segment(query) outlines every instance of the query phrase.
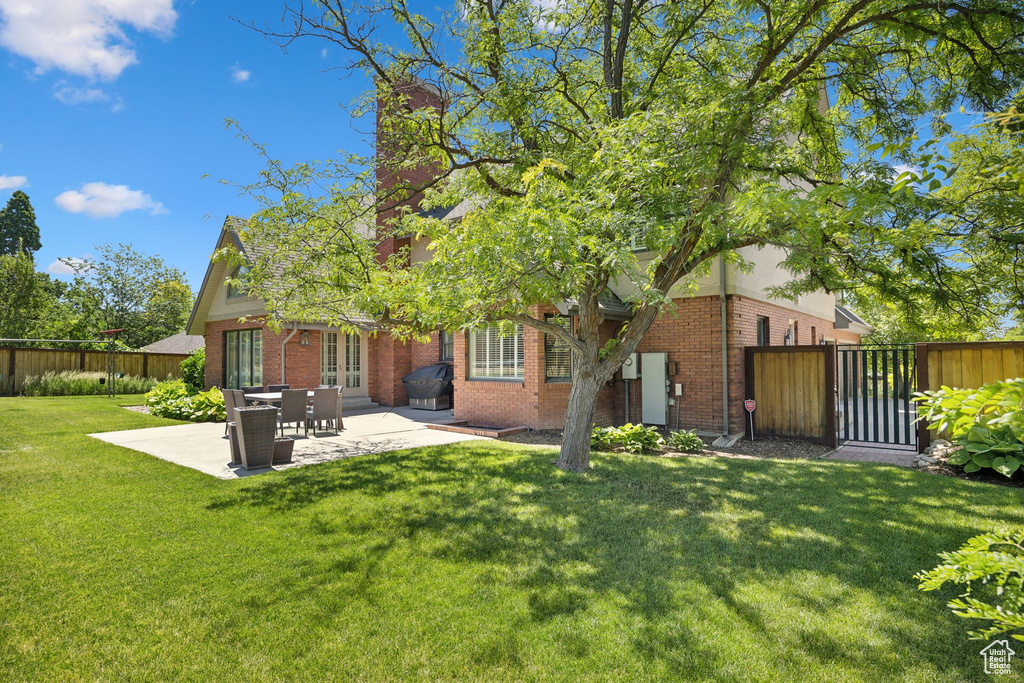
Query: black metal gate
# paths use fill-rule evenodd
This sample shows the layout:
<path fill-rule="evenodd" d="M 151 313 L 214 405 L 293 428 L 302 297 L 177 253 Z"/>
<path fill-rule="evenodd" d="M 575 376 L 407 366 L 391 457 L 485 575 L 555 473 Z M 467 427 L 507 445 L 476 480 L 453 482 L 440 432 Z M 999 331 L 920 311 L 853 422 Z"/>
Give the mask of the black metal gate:
<path fill-rule="evenodd" d="M 913 345 L 838 345 L 837 350 L 837 413 L 837 423 L 840 442 L 861 442 L 913 446 L 917 445 L 917 430 L 913 423 L 916 418 L 915 405 L 911 400 L 917 384 L 915 350 Z"/>

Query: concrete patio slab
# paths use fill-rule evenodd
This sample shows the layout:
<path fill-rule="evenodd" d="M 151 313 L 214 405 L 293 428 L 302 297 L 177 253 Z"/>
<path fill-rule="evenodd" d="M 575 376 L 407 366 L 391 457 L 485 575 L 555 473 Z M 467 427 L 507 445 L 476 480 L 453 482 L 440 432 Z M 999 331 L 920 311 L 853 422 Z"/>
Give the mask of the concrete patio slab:
<path fill-rule="evenodd" d="M 141 452 L 224 479 L 229 479 L 363 455 L 426 446 L 442 445 L 483 438 L 478 436 L 427 429 L 427 424 L 443 424 L 452 420 L 447 411 L 437 412 L 400 407 L 392 410 L 381 408 L 343 418 L 345 428 L 338 436 L 332 431 L 309 432 L 309 438 L 291 428 L 285 428 L 285 436 L 295 437 L 293 463 L 252 471 L 230 464 L 229 441 L 224 436 L 224 423 L 191 424 L 90 434 L 94 438 Z"/>

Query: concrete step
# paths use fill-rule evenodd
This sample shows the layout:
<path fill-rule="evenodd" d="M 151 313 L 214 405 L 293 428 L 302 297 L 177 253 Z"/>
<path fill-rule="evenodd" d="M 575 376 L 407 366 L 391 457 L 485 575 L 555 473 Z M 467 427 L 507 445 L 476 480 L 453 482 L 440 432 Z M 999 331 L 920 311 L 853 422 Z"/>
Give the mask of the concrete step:
<path fill-rule="evenodd" d="M 371 410 L 379 407 L 379 404 L 364 396 L 360 397 L 346 397 L 342 396 L 342 406 L 343 414 L 349 414 Z"/>

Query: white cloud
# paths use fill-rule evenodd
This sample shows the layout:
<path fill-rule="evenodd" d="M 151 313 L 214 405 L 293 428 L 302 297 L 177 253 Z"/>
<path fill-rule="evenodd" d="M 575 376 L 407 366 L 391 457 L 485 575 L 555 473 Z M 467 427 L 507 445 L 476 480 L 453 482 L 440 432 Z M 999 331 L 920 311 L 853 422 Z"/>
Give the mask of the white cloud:
<path fill-rule="evenodd" d="M 321 58 L 325 60 L 328 55 L 328 49 L 326 48 L 322 48 L 320 54 Z"/>
<path fill-rule="evenodd" d="M 112 185 L 101 182 L 91 182 L 83 185 L 80 191 L 70 190 L 62 193 L 55 198 L 56 205 L 71 213 L 83 213 L 95 218 L 106 217 L 116 217 L 125 212 L 136 210 L 147 210 L 152 214 L 168 213 L 161 203 L 153 200 L 151 196 L 139 190 L 132 190 L 126 185 Z"/>
<path fill-rule="evenodd" d="M 39 74 L 54 67 L 65 72 L 91 78 L 113 79 L 129 66 L 139 61 L 125 29 L 170 36 L 177 18 L 172 0 L 0 0 L 0 46 L 33 61 Z"/>
<path fill-rule="evenodd" d="M 65 104 L 72 105 L 85 104 L 108 101 L 109 97 L 103 90 L 96 88 L 81 88 L 73 86 L 62 81 L 58 83 L 53 95 L 57 100 Z"/>
<path fill-rule="evenodd" d="M 903 164 L 895 164 L 893 167 L 893 172 L 892 179 L 895 181 L 902 173 L 912 172 L 920 176 L 922 171 L 920 167 Z"/>
<path fill-rule="evenodd" d="M 251 73 L 248 69 L 242 69 L 237 65 L 232 68 L 231 76 L 234 82 L 239 83 L 243 83 L 249 80 Z"/>
<path fill-rule="evenodd" d="M 16 189 L 25 186 L 27 183 L 27 176 L 14 176 L 0 175 L 0 190 Z"/>
<path fill-rule="evenodd" d="M 74 266 L 84 263 L 82 259 L 72 258 L 62 260 L 60 259 L 54 261 L 46 267 L 45 272 L 56 275 L 68 275 L 76 273 Z"/>

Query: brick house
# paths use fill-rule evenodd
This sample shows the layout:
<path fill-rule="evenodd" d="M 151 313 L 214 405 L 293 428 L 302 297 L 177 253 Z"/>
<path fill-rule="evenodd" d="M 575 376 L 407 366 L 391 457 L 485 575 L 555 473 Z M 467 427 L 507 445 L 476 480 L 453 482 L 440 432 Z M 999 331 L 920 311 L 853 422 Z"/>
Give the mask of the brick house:
<path fill-rule="evenodd" d="M 213 386 L 287 383 L 296 388 L 336 383 L 344 387 L 345 404 L 399 406 L 409 403 L 400 377 L 422 366 L 441 361 L 454 365 L 453 415 L 474 425 L 507 427 L 523 425 L 536 429 L 561 428 L 569 389 L 569 358 L 567 348 L 533 328 L 522 329 L 513 337 L 499 337 L 491 330 L 434 333 L 428 343 L 399 341 L 365 331 L 350 335 L 322 324 L 297 323 L 275 334 L 258 320 L 267 313 L 262 303 L 226 286 L 226 264 L 211 261 L 185 331 L 206 336 L 206 385 Z M 746 272 L 731 264 L 714 263 L 709 276 L 698 279 L 695 295 L 682 283 L 671 293 L 675 309 L 661 315 L 637 349 L 638 356 L 602 392 L 594 419 L 600 424 L 638 422 L 721 433 L 743 432 L 743 348 L 748 345 L 856 343 L 872 329 L 850 311 L 838 305 L 834 295 L 820 291 L 793 301 L 770 298 L 765 288 L 783 283 L 791 276 L 779 266 L 784 253 L 769 247 L 740 250 L 754 268 Z M 630 314 L 622 301 L 630 292 L 613 285 L 602 301 L 604 335 L 611 337 Z M 377 242 L 381 258 L 408 247 L 412 265 L 429 258 L 426 238 L 390 236 Z M 236 229 L 241 219 L 227 218 L 214 248 L 232 243 L 244 254 Z M 573 306 L 562 301 L 533 312 L 572 322 Z M 457 221 L 468 207 L 461 205 L 437 217 Z M 378 170 L 378 185 L 388 189 L 392 181 Z M 430 103 L 430 93 L 418 93 L 422 103 Z M 412 176 L 428 175 L 428 170 L 415 169 Z M 378 216 L 378 227 L 389 217 Z"/>

